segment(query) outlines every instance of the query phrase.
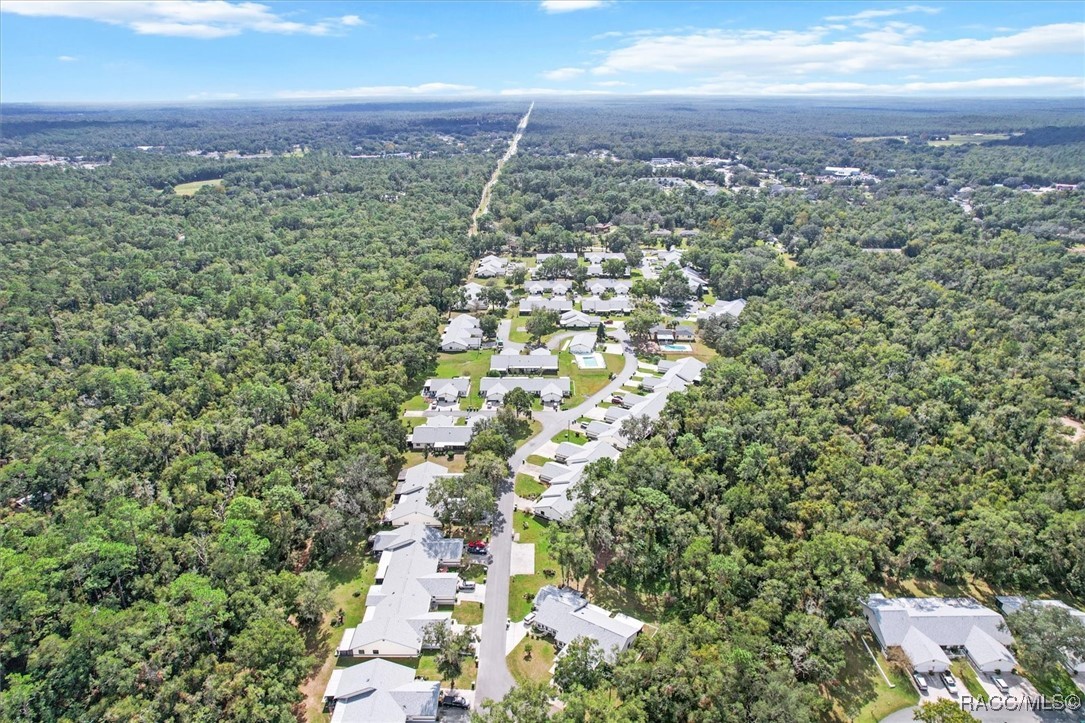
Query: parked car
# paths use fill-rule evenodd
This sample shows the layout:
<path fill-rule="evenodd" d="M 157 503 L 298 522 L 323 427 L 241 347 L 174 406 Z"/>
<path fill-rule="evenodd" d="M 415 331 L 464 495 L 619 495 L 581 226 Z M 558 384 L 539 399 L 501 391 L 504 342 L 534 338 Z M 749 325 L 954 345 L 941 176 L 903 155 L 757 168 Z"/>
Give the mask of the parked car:
<path fill-rule="evenodd" d="M 458 584 L 458 590 L 463 591 L 474 591 L 476 588 L 476 582 L 469 580 L 460 580 Z"/>
<path fill-rule="evenodd" d="M 580 429 L 586 429 L 588 425 L 588 423 L 586 422 L 581 422 L 579 425 Z"/>
<path fill-rule="evenodd" d="M 536 617 L 536 612 L 532 611 L 524 618 L 524 622 L 525 626 L 531 625 Z"/>
<path fill-rule="evenodd" d="M 947 691 L 952 695 L 957 695 L 958 690 L 956 681 L 953 675 L 947 672 L 941 674 L 942 681 Z"/>
<path fill-rule="evenodd" d="M 913 679 L 918 689 L 921 693 L 926 693 L 928 690 L 928 684 L 925 676 L 919 673 L 913 673 Z"/>
<path fill-rule="evenodd" d="M 440 702 L 443 705 L 449 707 L 465 709 L 469 709 L 470 706 L 466 699 L 461 696 L 455 695 L 445 695 Z"/>
<path fill-rule="evenodd" d="M 1005 679 L 997 675 L 992 676 L 992 681 L 995 686 L 1001 693 L 1006 694 L 1009 692 L 1010 688 L 1008 684 Z"/>
<path fill-rule="evenodd" d="M 622 397 L 618 396 L 613 396 L 610 401 L 613 404 L 622 404 L 623 400 Z"/>
<path fill-rule="evenodd" d="M 476 540 L 468 543 L 466 548 L 468 553 L 472 554 L 481 555 L 487 554 L 488 549 L 486 543 L 480 540 Z"/>

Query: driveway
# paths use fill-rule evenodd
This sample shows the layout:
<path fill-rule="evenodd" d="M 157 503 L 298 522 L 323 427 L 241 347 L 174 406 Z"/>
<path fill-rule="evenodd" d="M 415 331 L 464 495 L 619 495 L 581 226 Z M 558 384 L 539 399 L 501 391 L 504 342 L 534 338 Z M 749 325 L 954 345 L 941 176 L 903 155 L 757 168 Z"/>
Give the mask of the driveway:
<path fill-rule="evenodd" d="M 508 479 L 502 489 L 490 545 L 493 560 L 488 569 L 483 621 L 480 631 L 478 674 L 475 700 L 480 703 L 486 699 L 500 700 L 515 685 L 506 665 L 505 652 L 512 545 L 512 522 L 515 503 L 513 480 Z M 569 410 L 536 412 L 534 417 L 543 424 L 542 431 L 522 445 L 509 460 L 510 470 L 518 470 L 527 458 L 549 442 L 556 435 L 612 394 L 631 378 L 637 367 L 636 355 L 627 352 L 623 370 L 603 389 L 577 407 Z"/>

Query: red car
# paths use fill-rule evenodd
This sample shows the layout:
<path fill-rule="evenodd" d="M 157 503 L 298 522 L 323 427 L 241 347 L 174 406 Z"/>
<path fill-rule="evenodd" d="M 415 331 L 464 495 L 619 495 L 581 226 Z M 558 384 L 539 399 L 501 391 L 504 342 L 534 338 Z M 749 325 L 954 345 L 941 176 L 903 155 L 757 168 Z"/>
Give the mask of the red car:
<path fill-rule="evenodd" d="M 467 543 L 467 553 L 474 554 L 482 555 L 487 553 L 487 546 L 485 542 L 480 540 L 478 540 Z"/>

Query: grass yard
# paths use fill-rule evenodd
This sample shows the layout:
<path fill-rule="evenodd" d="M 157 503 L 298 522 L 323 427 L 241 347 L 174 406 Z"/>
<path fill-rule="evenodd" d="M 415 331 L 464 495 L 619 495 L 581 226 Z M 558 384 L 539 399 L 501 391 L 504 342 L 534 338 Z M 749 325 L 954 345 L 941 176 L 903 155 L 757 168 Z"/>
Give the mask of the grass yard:
<path fill-rule="evenodd" d="M 624 366 L 624 356 L 618 355 L 602 354 L 607 368 L 599 370 L 584 370 L 579 368 L 574 359 L 574 355 L 568 352 L 559 352 L 559 376 L 566 376 L 570 378 L 572 383 L 572 395 L 564 401 L 565 408 L 574 408 L 596 393 L 603 389 L 610 381 L 610 375 L 620 373 Z"/>
<path fill-rule="evenodd" d="M 544 639 L 535 639 L 530 636 L 521 641 L 507 657 L 508 668 L 514 679 L 519 684 L 530 682 L 548 683 L 551 679 L 550 669 L 553 665 L 556 654 L 556 647 L 551 641 Z M 527 654 L 526 647 L 529 643 L 532 647 L 530 658 Z"/>
<path fill-rule="evenodd" d="M 464 472 L 466 467 L 466 458 L 465 454 L 455 454 L 450 461 L 446 455 L 442 454 L 432 454 L 427 458 L 432 461 L 448 468 L 449 472 L 456 473 Z M 403 454 L 404 462 L 402 467 L 409 468 L 427 460 L 423 453 L 408 451 Z"/>
<path fill-rule="evenodd" d="M 429 680 L 439 681 L 445 683 L 437 669 L 436 662 L 436 652 L 431 651 L 423 654 L 419 659 L 416 676 Z M 465 689 L 470 689 L 477 678 L 477 661 L 473 658 L 465 658 L 462 667 L 462 671 L 459 677 L 454 681 L 455 685 L 450 687 Z"/>
<path fill-rule="evenodd" d="M 206 186 L 218 187 L 223 185 L 223 178 L 214 179 L 185 183 L 174 186 L 174 191 L 177 195 L 184 196 L 193 196 L 197 191 Z"/>
<path fill-rule="evenodd" d="M 575 444 L 582 445 L 588 441 L 584 433 L 579 431 L 563 430 L 554 436 L 551 441 L 556 443 L 571 442 Z"/>
<path fill-rule="evenodd" d="M 483 616 L 483 607 L 482 603 L 466 601 L 456 604 L 452 612 L 453 620 L 464 625 L 478 626 L 482 624 Z"/>
<path fill-rule="evenodd" d="M 461 579 L 474 581 L 475 583 L 485 582 L 487 574 L 487 566 L 470 562 L 459 569 L 459 575 Z"/>
<path fill-rule="evenodd" d="M 516 475 L 515 482 L 515 493 L 519 496 L 528 499 L 535 499 L 539 497 L 546 488 L 546 486 L 531 476 L 522 473 Z"/>
<path fill-rule="evenodd" d="M 310 721 L 326 721 L 328 717 L 323 710 L 323 692 L 332 673 L 340 659 L 334 656 L 334 648 L 339 643 L 344 627 L 354 627 L 360 623 L 365 611 L 365 599 L 367 590 L 374 582 L 377 566 L 376 561 L 365 554 L 365 541 L 361 540 L 355 544 L 351 551 L 326 570 L 332 587 L 331 594 L 333 603 L 330 611 L 318 630 L 306 638 L 307 653 L 321 664 L 302 685 L 302 692 L 305 697 L 306 719 Z M 339 609 L 344 610 L 344 626 L 340 627 L 331 625 Z"/>
<path fill-rule="evenodd" d="M 707 363 L 719 355 L 718 353 L 710 347 L 699 341 L 697 341 L 692 343 L 693 350 L 691 355 L 695 358 L 703 362 Z"/>
<path fill-rule="evenodd" d="M 855 637 L 845 648 L 845 668 L 837 685 L 822 690 L 832 703 L 831 719 L 838 721 L 853 721 L 857 723 L 875 723 L 895 711 L 915 705 L 919 702 L 919 695 L 906 676 L 891 669 L 873 642 L 867 637 L 867 643 L 878 659 L 878 663 L 896 686 L 891 688 L 884 679 L 860 639 Z"/>
<path fill-rule="evenodd" d="M 968 691 L 970 695 L 979 700 L 986 702 L 989 700 L 989 696 L 980 682 L 977 674 L 974 668 L 966 661 L 962 659 L 958 659 L 951 662 L 951 672 L 954 676 Z"/>
<path fill-rule="evenodd" d="M 490 368 L 490 358 L 494 353 L 492 349 L 474 350 L 456 353 L 442 353 L 438 354 L 436 371 L 434 377 L 439 378 L 451 378 L 465 376 L 472 378 L 472 392 L 477 393 L 478 386 L 477 380 L 486 375 Z"/>
<path fill-rule="evenodd" d="M 539 466 L 543 466 L 551 460 L 546 457 L 540 455 L 534 454 L 536 455 L 529 455 L 526 460 L 527 463 Z"/>
<path fill-rule="evenodd" d="M 535 547 L 535 573 L 531 575 L 515 575 L 510 578 L 509 609 L 509 617 L 515 621 L 522 620 L 530 611 L 534 597 L 540 588 L 546 585 L 559 583 L 560 569 L 557 563 L 549 554 L 549 541 L 548 537 L 549 523 L 517 510 L 514 514 L 513 532 L 519 534 L 519 543 L 533 543 Z M 556 573 L 549 577 L 544 574 L 544 569 L 551 569 Z"/>

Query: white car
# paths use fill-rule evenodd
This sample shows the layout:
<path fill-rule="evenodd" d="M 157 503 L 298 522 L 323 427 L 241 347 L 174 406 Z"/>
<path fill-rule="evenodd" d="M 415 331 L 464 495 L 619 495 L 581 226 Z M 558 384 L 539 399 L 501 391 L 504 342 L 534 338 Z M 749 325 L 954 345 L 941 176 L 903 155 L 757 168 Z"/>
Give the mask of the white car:
<path fill-rule="evenodd" d="M 530 626 L 533 622 L 536 617 L 536 613 L 537 612 L 533 611 L 529 613 L 525 617 L 523 622 L 525 626 Z"/>
<path fill-rule="evenodd" d="M 948 672 L 941 674 L 942 681 L 946 689 L 951 695 L 956 696 L 958 691 L 956 681 L 953 675 Z"/>
<path fill-rule="evenodd" d="M 474 591 L 476 588 L 476 582 L 469 580 L 460 580 L 458 584 L 458 589 L 461 591 Z"/>
<path fill-rule="evenodd" d="M 1009 692 L 1010 688 L 1007 682 L 1000 676 L 996 675 L 992 677 L 992 681 L 995 686 L 1001 693 L 1006 694 Z"/>

